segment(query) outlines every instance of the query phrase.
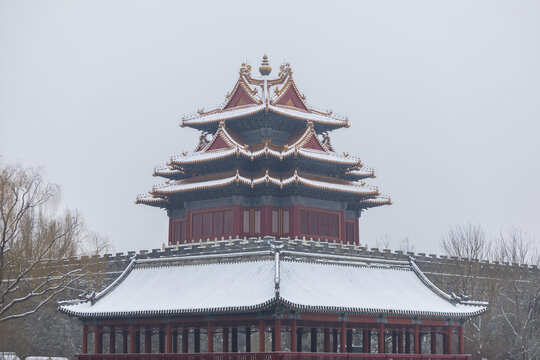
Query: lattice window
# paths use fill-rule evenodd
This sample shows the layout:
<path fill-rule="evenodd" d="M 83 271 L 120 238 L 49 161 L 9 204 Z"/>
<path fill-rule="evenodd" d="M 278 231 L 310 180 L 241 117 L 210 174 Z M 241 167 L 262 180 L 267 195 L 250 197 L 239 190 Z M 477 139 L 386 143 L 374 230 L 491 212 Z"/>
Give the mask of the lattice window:
<path fill-rule="evenodd" d="M 183 220 L 177 220 L 173 222 L 173 233 L 172 244 L 179 244 L 184 242 L 185 240 L 185 221 Z"/>
<path fill-rule="evenodd" d="M 337 214 L 330 214 L 329 219 L 329 236 L 335 238 L 339 237 L 339 215 Z"/>
<path fill-rule="evenodd" d="M 329 234 L 329 214 L 327 213 L 319 213 L 318 218 L 319 216 L 319 235 L 322 236 L 327 237 Z"/>
<path fill-rule="evenodd" d="M 248 210 L 244 210 L 243 213 L 243 231 L 245 234 L 249 234 L 250 232 L 250 211 Z"/>
<path fill-rule="evenodd" d="M 253 212 L 254 216 L 254 233 L 256 234 L 260 234 L 261 232 L 261 212 L 260 210 L 256 210 Z"/>
<path fill-rule="evenodd" d="M 278 225 L 279 221 L 278 216 L 279 218 L 279 214 L 278 210 L 272 210 L 272 227 L 271 232 L 274 234 L 278 234 Z"/>
<path fill-rule="evenodd" d="M 288 210 L 283 210 L 283 216 L 282 223 L 283 233 L 284 235 L 289 234 L 290 230 L 290 211 Z"/>
<path fill-rule="evenodd" d="M 192 215 L 192 233 L 194 238 L 196 239 L 201 238 L 202 234 L 202 221 L 203 223 L 202 214 L 200 213 L 196 213 Z"/>
<path fill-rule="evenodd" d="M 223 211 L 216 211 L 215 213 L 214 211 L 213 224 L 213 232 L 214 236 L 222 236 L 223 234 Z"/>
<path fill-rule="evenodd" d="M 208 237 L 212 236 L 212 212 L 208 212 L 203 214 L 203 236 Z"/>
<path fill-rule="evenodd" d="M 319 235 L 318 222 L 318 215 L 319 215 L 317 211 L 309 211 L 309 229 L 308 233 L 311 235 Z"/>
<path fill-rule="evenodd" d="M 233 233 L 233 210 L 225 210 L 224 214 L 223 235 L 232 235 Z"/>
<path fill-rule="evenodd" d="M 300 233 L 303 234 L 308 234 L 309 232 L 309 214 L 307 210 L 300 210 Z"/>

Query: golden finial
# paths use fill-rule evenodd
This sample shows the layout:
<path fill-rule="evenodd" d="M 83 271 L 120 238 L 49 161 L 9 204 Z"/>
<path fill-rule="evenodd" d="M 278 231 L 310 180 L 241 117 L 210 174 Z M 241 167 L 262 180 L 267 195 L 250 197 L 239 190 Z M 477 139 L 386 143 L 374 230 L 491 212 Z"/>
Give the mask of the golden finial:
<path fill-rule="evenodd" d="M 263 57 L 263 59 L 260 67 L 259 68 L 261 75 L 268 75 L 271 73 L 272 69 L 270 65 L 268 60 L 268 56 L 265 54 Z"/>

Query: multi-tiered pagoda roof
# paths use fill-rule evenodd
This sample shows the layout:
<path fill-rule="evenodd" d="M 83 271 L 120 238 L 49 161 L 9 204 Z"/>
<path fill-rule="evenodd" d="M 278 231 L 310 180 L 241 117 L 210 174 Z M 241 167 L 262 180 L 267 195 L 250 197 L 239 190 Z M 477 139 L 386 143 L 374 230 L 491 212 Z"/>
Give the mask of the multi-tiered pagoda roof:
<path fill-rule="evenodd" d="M 217 198 L 237 195 L 250 196 L 270 195 L 276 197 L 296 195 L 320 199 L 337 200 L 345 202 L 348 209 L 362 210 L 373 207 L 391 204 L 390 198 L 381 195 L 376 187 L 366 184 L 363 180 L 375 177 L 374 170 L 364 167 L 359 158 L 346 154 L 339 154 L 332 145 L 328 133 L 332 130 L 349 126 L 349 118 L 337 115 L 330 111 L 321 111 L 310 105 L 295 83 L 290 66 L 286 64 L 282 65 L 277 76 L 271 76 L 266 57 L 260 69 L 262 76 L 252 77 L 250 65 L 242 64 L 238 80 L 222 105 L 210 110 L 199 110 L 196 114 L 183 117 L 181 126 L 201 130 L 200 141 L 194 152 L 173 156 L 167 164 L 155 169 L 154 175 L 168 180 L 163 184 L 154 186 L 150 192 L 137 198 L 137 203 L 172 209 L 189 200 Z"/>

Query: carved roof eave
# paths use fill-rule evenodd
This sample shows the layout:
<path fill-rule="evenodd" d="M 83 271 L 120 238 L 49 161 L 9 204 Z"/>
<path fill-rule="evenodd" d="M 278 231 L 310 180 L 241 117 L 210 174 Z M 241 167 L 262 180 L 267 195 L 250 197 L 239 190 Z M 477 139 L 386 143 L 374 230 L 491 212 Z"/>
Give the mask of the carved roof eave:
<path fill-rule="evenodd" d="M 321 125 L 327 127 L 334 128 L 349 127 L 349 120 L 345 117 L 339 117 L 331 113 L 324 113 L 317 110 L 309 112 L 293 107 L 280 105 L 247 105 L 228 109 L 222 111 L 214 110 L 208 112 L 189 115 L 182 118 L 180 127 L 191 127 L 197 129 L 207 128 L 209 126 L 216 125 L 223 121 L 229 121 L 243 118 L 263 112 L 269 112 L 290 118 L 303 121 L 311 121 L 316 125 Z"/>
<path fill-rule="evenodd" d="M 291 176 L 287 178 L 281 179 L 271 176 L 267 170 L 265 175 L 255 178 L 241 175 L 237 169 L 236 174 L 228 173 L 222 174 L 217 178 L 211 178 L 205 181 L 193 182 L 182 181 L 170 182 L 160 185 L 154 186 L 151 192 L 152 195 L 163 197 L 186 192 L 205 190 L 214 188 L 225 187 L 232 184 L 243 184 L 252 187 L 263 185 L 273 185 L 281 188 L 289 186 L 295 186 L 299 184 L 312 188 L 328 191 L 334 191 L 364 196 L 367 198 L 373 198 L 379 195 L 378 189 L 372 186 L 345 181 L 339 183 L 329 182 L 322 179 L 314 179 L 299 175 L 297 171 Z"/>

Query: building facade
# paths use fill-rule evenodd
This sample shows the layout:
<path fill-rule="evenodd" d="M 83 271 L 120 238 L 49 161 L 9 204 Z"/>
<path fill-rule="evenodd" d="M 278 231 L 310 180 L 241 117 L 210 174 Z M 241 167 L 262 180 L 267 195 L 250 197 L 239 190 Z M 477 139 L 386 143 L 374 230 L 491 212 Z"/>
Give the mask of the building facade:
<path fill-rule="evenodd" d="M 438 288 L 421 272 L 412 258 L 399 260 L 363 256 L 359 251 L 358 222 L 361 212 L 372 207 L 392 204 L 390 200 L 363 181 L 375 176 L 356 157 L 334 152 L 328 132 L 349 125 L 346 118 L 311 107 L 297 88 L 289 65 L 283 65 L 277 77 L 270 77 L 271 69 L 265 56 L 259 70 L 261 77 L 253 78 L 249 65 L 242 65 L 238 81 L 222 106 L 182 119 L 182 125 L 202 131 L 195 152 L 172 158 L 168 164 L 155 170 L 154 175 L 167 178 L 166 183 L 137 198 L 137 202 L 166 209 L 169 217 L 169 251 L 156 258 L 134 258 L 121 275 L 107 288 L 84 299 L 63 302 L 59 310 L 81 319 L 83 339 L 79 360 L 117 359 L 227 359 L 231 360 L 264 359 L 468 359 L 463 353 L 463 322 L 486 311 L 486 304 L 469 300 L 466 296 L 449 295 Z"/>
<path fill-rule="evenodd" d="M 201 110 L 196 114 L 182 118 L 182 127 L 189 127 L 201 131 L 199 144 L 193 152 L 174 157 L 164 166 L 155 169 L 154 175 L 168 179 L 165 184 L 155 186 L 149 193 L 137 197 L 137 203 L 166 209 L 170 220 L 168 245 L 211 239 L 266 236 L 308 238 L 359 244 L 358 222 L 361 212 L 369 208 L 391 204 L 389 197 L 380 195 L 377 188 L 366 184 L 364 180 L 376 177 L 373 170 L 364 167 L 358 158 L 347 153 L 338 154 L 332 145 L 329 134 L 333 130 L 350 126 L 348 119 L 328 111 L 322 111 L 310 106 L 297 87 L 288 64 L 282 65 L 277 76 L 272 77 L 268 60 L 264 57 L 259 78 L 252 77 L 250 65 L 242 65 L 237 82 L 222 105 L 212 110 Z"/>

